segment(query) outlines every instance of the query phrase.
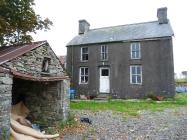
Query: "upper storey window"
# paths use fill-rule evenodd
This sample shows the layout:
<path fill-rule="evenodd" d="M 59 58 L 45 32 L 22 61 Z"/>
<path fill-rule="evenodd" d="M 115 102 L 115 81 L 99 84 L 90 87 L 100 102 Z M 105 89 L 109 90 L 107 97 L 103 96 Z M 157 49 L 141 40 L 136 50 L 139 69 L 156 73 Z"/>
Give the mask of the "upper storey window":
<path fill-rule="evenodd" d="M 102 45 L 101 48 L 101 60 L 108 60 L 108 46 L 104 45 Z"/>
<path fill-rule="evenodd" d="M 42 65 L 42 72 L 47 72 L 48 74 L 49 70 L 49 66 L 50 62 L 51 59 L 46 57 L 44 57 Z"/>
<path fill-rule="evenodd" d="M 141 47 L 140 43 L 131 43 L 131 59 L 140 59 L 141 57 Z"/>
<path fill-rule="evenodd" d="M 81 61 L 88 61 L 88 47 L 82 47 L 81 50 Z"/>

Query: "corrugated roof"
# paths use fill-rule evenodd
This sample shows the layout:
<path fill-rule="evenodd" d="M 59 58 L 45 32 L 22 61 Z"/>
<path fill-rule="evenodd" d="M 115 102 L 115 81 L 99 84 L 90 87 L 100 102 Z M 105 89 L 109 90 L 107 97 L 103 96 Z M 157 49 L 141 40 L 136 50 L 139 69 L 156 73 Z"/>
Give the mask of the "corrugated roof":
<path fill-rule="evenodd" d="M 55 76 L 51 77 L 47 76 L 49 77 L 42 76 L 44 77 L 36 76 L 35 76 L 19 72 L 12 69 L 11 72 L 14 77 L 26 80 L 37 81 L 42 81 L 40 82 L 49 81 L 61 81 L 65 79 L 69 79 L 69 77 L 67 76 Z"/>
<path fill-rule="evenodd" d="M 22 55 L 25 53 L 29 52 L 29 51 L 34 49 L 48 42 L 46 41 L 40 41 L 31 43 L 27 44 L 19 45 L 8 46 L 0 47 L 0 65 L 10 60 L 12 60 L 12 59 Z"/>
<path fill-rule="evenodd" d="M 164 37 L 173 36 L 173 31 L 169 22 L 167 23 L 169 24 L 159 24 L 158 21 L 151 21 L 153 22 L 148 22 L 132 24 L 124 25 L 109 27 L 94 29 L 89 30 L 89 31 L 84 34 L 79 35 L 73 38 L 67 45 L 68 46 L 74 45 L 89 44 L 99 43 L 108 42 L 127 41 L 134 40 L 138 40 L 155 38 Z"/>
<path fill-rule="evenodd" d="M 8 46 L 0 47 L 0 65 L 6 62 L 22 55 L 30 51 L 43 45 L 43 44 L 47 44 L 47 41 L 37 41 L 39 42 L 27 43 L 29 44 L 18 45 Z M 60 81 L 65 79 L 69 79 L 69 77 L 67 76 L 36 76 L 29 74 L 23 73 L 19 71 L 17 71 L 13 69 L 9 69 L 5 68 L 2 66 L 0 66 L 0 73 L 3 73 L 10 72 L 14 77 L 26 80 L 37 81 Z"/>

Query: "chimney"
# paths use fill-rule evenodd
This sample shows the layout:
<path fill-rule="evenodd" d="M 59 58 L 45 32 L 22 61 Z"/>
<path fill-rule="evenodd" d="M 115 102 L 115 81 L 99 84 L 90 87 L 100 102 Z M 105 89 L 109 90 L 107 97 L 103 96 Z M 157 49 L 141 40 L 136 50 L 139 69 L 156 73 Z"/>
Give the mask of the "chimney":
<path fill-rule="evenodd" d="M 163 8 L 158 8 L 157 11 L 157 16 L 159 24 L 167 24 L 168 23 L 167 14 L 167 7 L 161 7 Z"/>
<path fill-rule="evenodd" d="M 79 20 L 79 35 L 82 34 L 83 34 L 89 31 L 90 24 L 85 20 Z"/>

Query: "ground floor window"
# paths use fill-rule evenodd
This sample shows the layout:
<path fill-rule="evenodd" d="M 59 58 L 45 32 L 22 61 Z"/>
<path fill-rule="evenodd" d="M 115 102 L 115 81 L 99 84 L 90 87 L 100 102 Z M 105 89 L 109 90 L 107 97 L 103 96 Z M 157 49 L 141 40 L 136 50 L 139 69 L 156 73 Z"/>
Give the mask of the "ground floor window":
<path fill-rule="evenodd" d="M 142 84 L 142 66 L 140 65 L 133 65 L 131 66 L 130 67 L 130 83 L 133 84 Z"/>
<path fill-rule="evenodd" d="M 88 67 L 80 67 L 79 74 L 79 84 L 88 84 Z"/>

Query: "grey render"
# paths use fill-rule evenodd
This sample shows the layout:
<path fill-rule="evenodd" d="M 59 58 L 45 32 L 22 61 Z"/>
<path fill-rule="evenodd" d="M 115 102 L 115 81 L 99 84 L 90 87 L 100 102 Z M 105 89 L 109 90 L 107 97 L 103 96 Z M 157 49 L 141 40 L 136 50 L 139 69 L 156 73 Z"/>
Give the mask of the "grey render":
<path fill-rule="evenodd" d="M 67 70 L 71 78 L 71 86 L 76 89 L 77 95 L 82 94 L 90 96 L 96 96 L 100 94 L 99 89 L 99 71 L 100 67 L 106 67 L 110 69 L 110 90 L 109 94 L 113 97 L 118 98 L 143 98 L 150 95 L 164 96 L 171 97 L 175 95 L 174 88 L 174 75 L 173 52 L 172 38 L 173 34 L 174 34 L 168 19 L 167 18 L 167 8 L 159 8 L 157 12 L 158 21 L 140 23 L 117 26 L 101 28 L 97 29 L 89 29 L 90 24 L 84 20 L 79 21 L 79 34 L 70 41 L 67 45 Z M 142 84 L 130 84 L 130 65 L 142 65 Z M 141 59 L 131 59 L 130 44 L 138 41 L 141 45 Z M 89 67 L 89 77 L 88 84 L 79 84 L 79 67 Z M 100 56 L 100 50 L 102 44 L 108 46 L 108 61 L 101 61 Z M 81 47 L 88 47 L 89 58 L 87 62 L 80 62 L 81 53 Z M 85 32 L 82 28 L 84 21 L 85 23 Z M 81 32 L 80 30 L 81 25 Z"/>

